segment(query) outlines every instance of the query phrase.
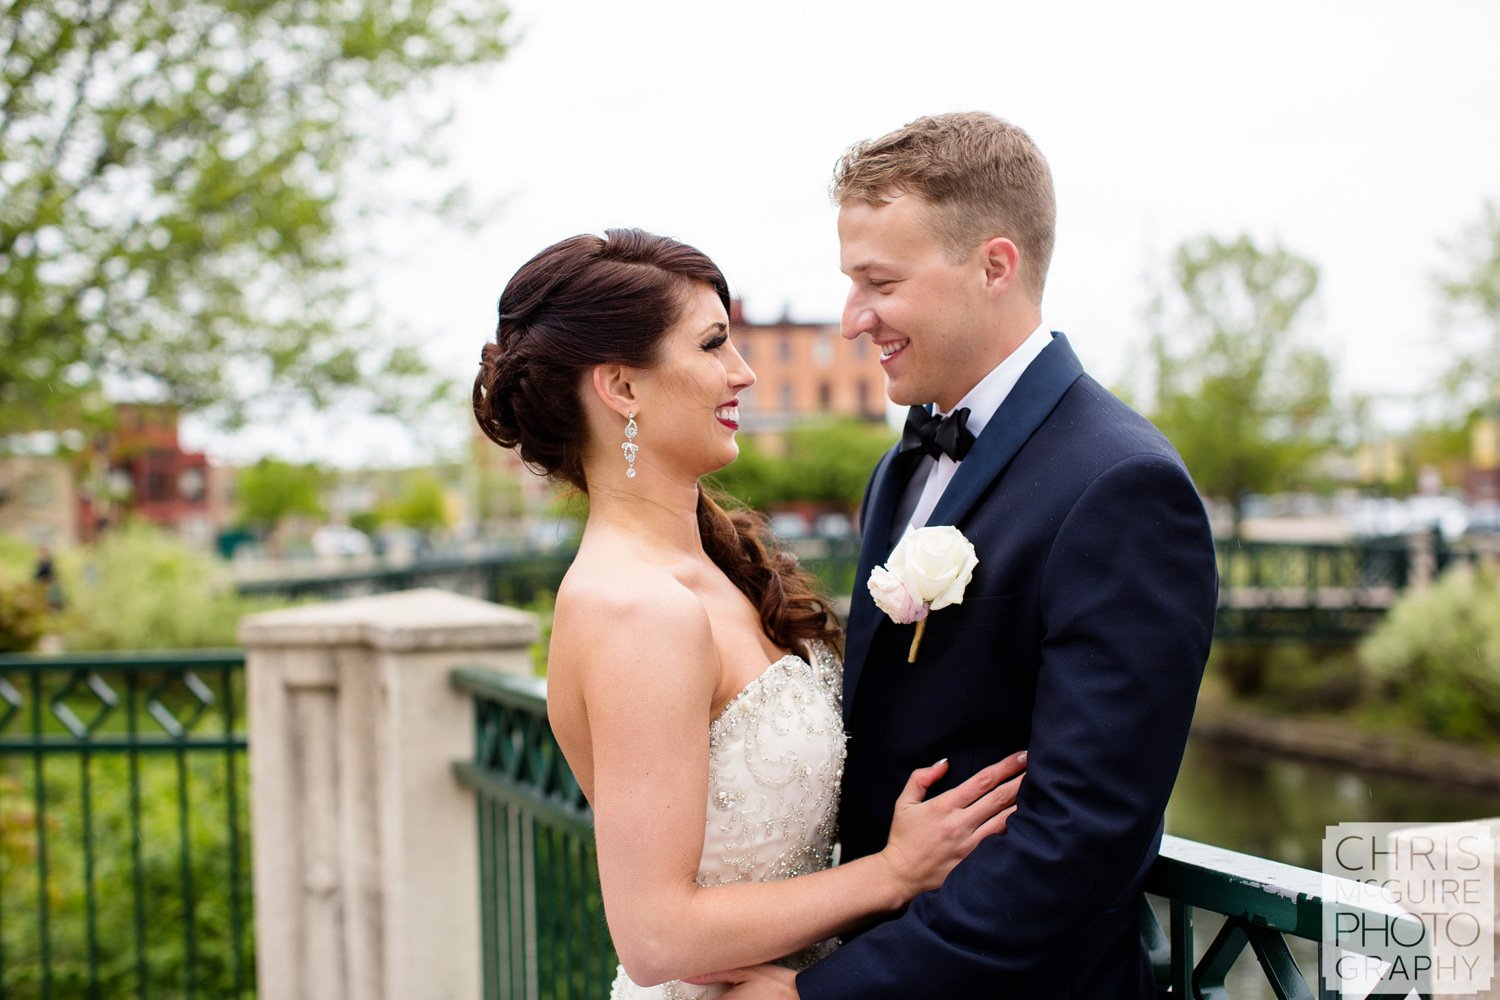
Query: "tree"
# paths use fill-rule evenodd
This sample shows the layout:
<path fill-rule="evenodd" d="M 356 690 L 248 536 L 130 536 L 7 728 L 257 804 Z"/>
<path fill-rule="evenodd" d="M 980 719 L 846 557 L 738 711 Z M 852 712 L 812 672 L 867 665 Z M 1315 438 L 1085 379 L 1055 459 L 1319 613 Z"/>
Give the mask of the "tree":
<path fill-rule="evenodd" d="M 1500 401 L 1500 204 L 1489 202 L 1483 206 L 1480 219 L 1467 227 L 1458 240 L 1448 247 L 1450 261 L 1434 278 L 1453 337 L 1451 355 L 1455 358 L 1444 378 L 1450 398 L 1463 408 L 1466 419 L 1478 408 Z"/>
<path fill-rule="evenodd" d="M 403 476 L 399 498 L 390 506 L 387 519 L 419 532 L 424 536 L 446 527 L 450 521 L 446 489 L 442 481 L 430 471 L 416 470 Z"/>
<path fill-rule="evenodd" d="M 241 522 L 264 534 L 274 536 L 281 523 L 293 515 L 321 517 L 325 514 L 321 499 L 323 473 L 314 465 L 296 465 L 267 457 L 239 473 L 234 482 Z"/>
<path fill-rule="evenodd" d="M 846 419 L 797 427 L 788 433 L 786 464 L 783 473 L 787 499 L 808 501 L 836 507 L 851 513 L 858 509 L 871 473 L 881 457 L 892 446 L 895 435 L 886 425 Z"/>
<path fill-rule="evenodd" d="M 267 393 L 320 405 L 359 389 L 377 412 L 396 412 L 432 393 L 432 376 L 414 349 L 379 347 L 369 320 L 354 305 L 344 222 L 369 209 L 366 178 L 433 147 L 439 115 L 418 106 L 447 69 L 487 66 L 502 57 L 503 0 L 256 0 L 0 0 L 0 405 L 0 424 L 36 423 L 95 405 L 104 388 L 141 390 L 233 423 Z"/>
<path fill-rule="evenodd" d="M 764 511 L 786 499 L 785 476 L 782 464 L 757 443 L 754 437 L 741 434 L 738 439 L 739 455 L 733 462 L 709 477 L 712 485 L 738 502 L 753 508 Z"/>
<path fill-rule="evenodd" d="M 1172 259 L 1171 287 L 1158 295 L 1151 311 L 1152 418 L 1178 449 L 1202 493 L 1231 501 L 1237 536 L 1246 495 L 1298 486 L 1312 461 L 1333 442 L 1332 364 L 1317 347 L 1297 342 L 1295 324 L 1316 291 L 1319 274 L 1315 264 L 1277 245 L 1265 251 L 1244 235 L 1227 242 L 1208 236 L 1182 243 Z"/>
<path fill-rule="evenodd" d="M 894 433 L 885 425 L 847 419 L 811 422 L 787 431 L 778 458 L 747 436 L 740 440 L 740 454 L 736 461 L 713 475 L 713 482 L 732 497 L 762 511 L 783 503 L 810 502 L 850 512 L 857 510 L 872 469 L 894 440 Z"/>

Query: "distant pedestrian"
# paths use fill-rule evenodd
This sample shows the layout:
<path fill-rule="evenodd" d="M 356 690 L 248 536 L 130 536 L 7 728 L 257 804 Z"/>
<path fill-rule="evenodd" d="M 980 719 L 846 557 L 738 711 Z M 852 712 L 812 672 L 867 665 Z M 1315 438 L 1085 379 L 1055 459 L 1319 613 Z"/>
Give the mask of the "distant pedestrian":
<path fill-rule="evenodd" d="M 49 609 L 59 611 L 64 605 L 62 589 L 59 581 L 56 577 L 53 558 L 49 548 L 43 545 L 38 552 L 36 566 L 33 575 L 33 581 L 44 591 Z"/>

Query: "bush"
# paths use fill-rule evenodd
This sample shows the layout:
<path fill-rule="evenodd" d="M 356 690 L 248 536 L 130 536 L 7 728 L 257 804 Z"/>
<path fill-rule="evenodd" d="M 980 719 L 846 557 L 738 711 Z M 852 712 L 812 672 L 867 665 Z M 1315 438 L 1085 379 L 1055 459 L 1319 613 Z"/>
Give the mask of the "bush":
<path fill-rule="evenodd" d="M 1406 593 L 1391 609 L 1385 621 L 1360 646 L 1360 659 L 1409 717 L 1436 735 L 1459 740 L 1492 740 L 1500 725 L 1500 573 L 1455 566 L 1424 591 Z"/>
<path fill-rule="evenodd" d="M 1219 640 L 1213 644 L 1207 670 L 1223 679 L 1231 693 L 1237 697 L 1255 700 L 1275 710 L 1294 714 L 1310 712 L 1336 712 L 1351 708 L 1360 702 L 1364 694 L 1364 673 L 1348 642 L 1287 641 L 1271 643 Z"/>
<path fill-rule="evenodd" d="M 0 653 L 23 652 L 35 649 L 47 629 L 51 616 L 45 589 L 29 580 L 10 584 L 0 581 Z"/>
<path fill-rule="evenodd" d="M 131 761 L 123 755 L 99 754 L 83 763 L 57 755 L 46 762 L 45 820 L 38 825 L 32 780 L 0 772 L 0 847 L 6 862 L 6 894 L 0 898 L 0 942 L 5 953 L 4 996 L 17 999 L 88 996 L 95 977 L 102 997 L 183 997 L 190 978 L 198 996 L 242 1000 L 234 982 L 253 983 L 254 956 L 245 792 L 249 771 L 243 754 L 236 756 L 238 856 L 232 854 L 224 759 L 215 753 L 189 753 L 184 761 L 167 754 L 148 754 L 138 761 L 139 802 L 133 802 Z M 47 840 L 47 973 L 51 991 L 44 990 L 43 936 L 36 917 L 42 885 L 38 864 L 39 836 Z M 179 797 L 184 786 L 191 791 L 185 810 Z M 194 936 L 190 951 L 184 935 Z"/>
<path fill-rule="evenodd" d="M 113 530 L 92 548 L 66 553 L 58 564 L 68 606 L 62 618 L 63 645 L 72 650 L 122 650 L 227 647 L 237 645 L 237 625 L 242 615 L 286 603 L 267 598 L 244 599 L 235 592 L 228 567 L 214 557 L 191 548 L 146 525 L 134 524 Z"/>

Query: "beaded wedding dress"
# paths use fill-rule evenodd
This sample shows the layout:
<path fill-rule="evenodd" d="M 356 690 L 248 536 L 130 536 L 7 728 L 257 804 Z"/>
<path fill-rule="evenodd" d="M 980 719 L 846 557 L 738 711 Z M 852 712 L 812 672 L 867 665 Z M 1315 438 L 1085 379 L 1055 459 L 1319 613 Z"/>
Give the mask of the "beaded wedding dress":
<path fill-rule="evenodd" d="M 822 644 L 813 644 L 810 661 L 792 654 L 774 662 L 742 691 L 710 725 L 710 764 L 704 845 L 697 882 L 708 888 L 743 881 L 772 881 L 828 868 L 845 753 L 841 708 L 841 664 Z M 636 986 L 621 968 L 611 990 L 611 1000 L 706 1000 L 724 993 L 726 986 L 699 987 L 675 981 L 651 987 Z M 826 953 L 833 945 L 829 941 L 781 961 L 799 970 Z"/>

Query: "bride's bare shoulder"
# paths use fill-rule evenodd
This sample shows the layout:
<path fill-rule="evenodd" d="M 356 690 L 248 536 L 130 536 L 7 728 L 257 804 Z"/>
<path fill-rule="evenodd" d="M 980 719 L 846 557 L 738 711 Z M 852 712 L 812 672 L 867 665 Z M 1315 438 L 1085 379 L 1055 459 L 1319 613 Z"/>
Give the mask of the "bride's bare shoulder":
<path fill-rule="evenodd" d="M 607 652 L 621 646 L 646 646 L 659 649 L 670 642 L 699 651 L 713 643 L 709 620 L 701 598 L 667 569 L 641 561 L 619 562 L 597 559 L 573 563 L 558 590 L 554 611 L 553 644 L 565 643 L 571 650 Z"/>

